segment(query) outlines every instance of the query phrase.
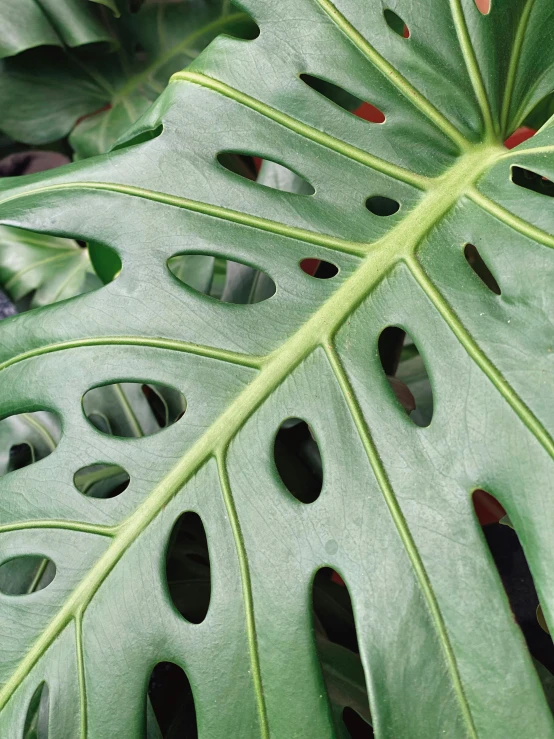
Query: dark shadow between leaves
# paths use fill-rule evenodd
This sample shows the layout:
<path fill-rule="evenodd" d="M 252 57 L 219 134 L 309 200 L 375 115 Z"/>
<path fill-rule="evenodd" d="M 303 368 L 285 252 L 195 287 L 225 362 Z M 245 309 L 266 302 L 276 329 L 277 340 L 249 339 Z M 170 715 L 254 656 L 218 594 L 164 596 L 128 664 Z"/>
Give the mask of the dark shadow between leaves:
<path fill-rule="evenodd" d="M 522 632 L 551 710 L 554 710 L 554 646 L 546 625 L 533 579 L 526 557 L 518 536 L 508 516 L 504 516 L 499 522 L 485 523 L 482 528 L 484 538 L 503 585 L 514 618 Z M 472 496 L 473 504 L 482 500 L 484 491 L 476 490 Z M 486 493 L 487 499 L 501 511 L 501 505 L 490 493 Z"/>
<path fill-rule="evenodd" d="M 211 566 L 206 533 L 202 520 L 197 513 L 188 511 L 182 514 L 173 527 L 169 540 L 166 558 L 166 576 L 169 593 L 176 610 L 190 623 L 198 624 L 204 621 L 207 615 L 211 598 Z"/>
<path fill-rule="evenodd" d="M 369 739 L 373 735 L 365 675 L 359 652 L 358 638 L 350 594 L 344 581 L 336 571 L 328 567 L 319 569 L 314 578 L 312 594 L 313 617 L 316 647 L 323 677 L 335 722 L 342 725 L 353 739 Z"/>
<path fill-rule="evenodd" d="M 146 704 L 146 724 L 148 737 L 160 736 L 164 739 L 198 739 L 198 733 L 195 704 L 191 686 L 188 677 L 181 667 L 172 662 L 160 662 L 153 669 L 149 680 Z"/>
<path fill-rule="evenodd" d="M 466 244 L 464 251 L 464 255 L 469 265 L 473 271 L 485 286 L 492 292 L 497 295 L 501 295 L 501 290 L 496 279 L 484 261 L 476 247 L 472 244 Z"/>
<path fill-rule="evenodd" d="M 351 113 L 359 108 L 365 101 L 348 92 L 341 87 L 325 79 L 309 74 L 301 74 L 300 78 L 304 83 L 317 92 L 346 111 Z M 385 115 L 375 105 L 368 103 L 373 108 L 373 114 L 370 123 L 380 124 L 385 122 Z"/>
<path fill-rule="evenodd" d="M 274 446 L 274 459 L 277 471 L 282 482 L 293 497 L 301 503 L 308 504 L 315 502 L 319 497 L 322 489 L 323 479 L 323 469 L 320 451 L 316 439 L 309 426 L 304 420 L 297 418 L 289 418 L 282 423 L 275 437 Z"/>
<path fill-rule="evenodd" d="M 515 165 L 511 167 L 511 179 L 514 184 L 524 189 L 552 198 L 554 197 L 554 183 L 543 175 L 528 169 Z"/>
<path fill-rule="evenodd" d="M 402 19 L 395 12 L 390 9 L 386 9 L 383 11 L 385 20 L 390 29 L 397 35 L 405 39 L 410 38 L 410 32 L 408 27 Z"/>
<path fill-rule="evenodd" d="M 327 261 L 310 258 L 305 258 L 300 263 L 300 268 L 307 274 L 317 279 L 324 280 L 330 279 L 336 276 L 340 272 L 337 266 Z"/>

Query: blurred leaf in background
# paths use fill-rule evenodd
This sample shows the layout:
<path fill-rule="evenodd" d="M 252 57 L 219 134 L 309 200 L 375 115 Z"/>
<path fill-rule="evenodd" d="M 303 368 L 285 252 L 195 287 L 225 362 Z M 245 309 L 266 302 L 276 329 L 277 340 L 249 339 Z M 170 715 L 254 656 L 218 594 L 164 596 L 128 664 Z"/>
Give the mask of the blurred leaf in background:
<path fill-rule="evenodd" d="M 29 31 L 16 43 L 8 44 L 9 33 L 0 34 L 0 56 L 4 57 L 0 70 L 0 94 L 3 104 L 0 120 L 0 130 L 12 138 L 27 144 L 45 144 L 67 137 L 77 159 L 107 152 L 127 128 L 136 121 L 164 89 L 173 73 L 189 65 L 213 38 L 221 32 L 247 38 L 256 34 L 257 28 L 246 14 L 239 11 L 227 0 L 184 0 L 180 2 L 145 2 L 135 11 L 136 4 L 106 0 L 100 5 L 88 8 L 76 0 L 49 0 L 49 5 L 56 5 L 56 13 L 48 14 L 51 24 L 45 26 L 41 14 L 36 12 L 29 21 Z M 10 0 L 0 11 L 0 22 L 9 23 L 20 0 Z M 16 28 L 23 28 L 19 17 Z"/>

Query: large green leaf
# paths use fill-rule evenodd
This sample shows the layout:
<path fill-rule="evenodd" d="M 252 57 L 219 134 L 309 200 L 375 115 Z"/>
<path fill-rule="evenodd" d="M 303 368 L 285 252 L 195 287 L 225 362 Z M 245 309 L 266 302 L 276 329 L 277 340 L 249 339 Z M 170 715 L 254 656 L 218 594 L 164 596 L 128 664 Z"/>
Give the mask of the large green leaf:
<path fill-rule="evenodd" d="M 223 0 L 188 0 L 180 3 L 166 2 L 143 6 L 137 14 L 124 9 L 119 20 L 110 20 L 108 13 L 104 14 L 105 27 L 118 41 L 116 50 L 106 54 L 90 47 L 77 51 L 38 49 L 6 61 L 0 73 L 0 96 L 3 102 L 0 117 L 0 129 L 19 141 L 35 144 L 50 142 L 71 133 L 70 142 L 79 158 L 107 152 L 119 137 L 149 106 L 164 89 L 172 73 L 186 66 L 219 32 L 242 33 L 246 28 L 247 16 Z"/>
<path fill-rule="evenodd" d="M 57 411 L 63 422 L 62 440 L 50 456 L 2 478 L 1 560 L 27 553 L 50 557 L 58 568 L 52 585 L 28 596 L 1 598 L 0 735 L 20 736 L 31 699 L 42 680 L 49 684 L 51 737 L 142 737 L 147 676 L 158 661 L 175 661 L 185 669 L 193 686 L 200 736 L 205 739 L 345 736 L 325 694 L 310 609 L 313 573 L 324 565 L 338 570 L 350 589 L 376 737 L 389 739 L 554 737 L 553 718 L 473 511 L 471 492 L 485 488 L 504 505 L 524 547 L 550 631 L 554 627 L 552 474 L 554 407 L 552 392 L 554 217 L 551 198 L 511 181 L 511 166 L 532 170 L 541 178 L 554 179 L 554 124 L 511 153 L 500 143 L 554 86 L 549 30 L 554 10 L 549 1 L 494 3 L 489 15 L 481 15 L 473 0 L 428 0 L 424 11 L 411 0 L 390 3 L 411 32 L 407 39 L 388 26 L 380 3 L 354 0 L 243 0 L 262 30 L 254 42 L 220 37 L 187 71 L 177 74 L 161 98 L 127 135 L 128 147 L 45 174 L 1 183 L 0 219 L 9 225 L 113 246 L 123 260 L 121 274 L 104 289 L 1 322 L 1 415 L 43 408 Z M 180 389 L 188 403 L 183 419 L 152 436 L 127 440 L 104 435 L 85 420 L 80 399 L 92 386 L 125 381 L 157 382 Z M 211 605 L 203 624 L 190 624 L 175 611 L 165 580 L 165 551 L 175 522 L 184 511 L 197 511 L 206 527 L 212 570 Z M 166 267 L 172 255 L 199 254 L 226 257 L 266 272 L 278 285 L 274 297 L 254 305 L 223 304 L 183 286 Z M 432 381 L 434 408 L 430 426 L 417 427 L 398 403 L 379 362 L 378 337 L 387 325 L 404 328 L 416 344 Z M 316 503 L 304 504 L 293 498 L 277 475 L 273 454 L 276 431 L 287 418 L 305 419 L 318 442 L 323 463 L 323 489 Z M 313 196 L 282 192 L 242 178 L 218 164 L 221 152 L 252 154 L 284 165 L 315 187 Z M 103 502 L 79 495 L 72 484 L 75 470 L 98 462 L 120 465 L 132 478 L 125 493 Z M 323 78 L 382 109 L 388 119 L 380 126 L 356 118 L 304 83 L 301 73 Z M 466 243 L 475 245 L 503 293 L 491 292 L 463 257 Z M 298 268 L 304 258 L 326 260 L 340 269 L 334 278 L 320 281 Z M 398 201 L 399 211 L 389 217 L 368 212 L 364 201 L 374 196 Z"/>
<path fill-rule="evenodd" d="M 107 29 L 103 26 L 96 12 L 97 3 L 109 7 L 115 15 L 119 15 L 114 0 L 2 0 L 0 11 L 0 59 L 18 54 L 23 51 L 43 45 L 75 48 L 87 44 L 112 41 Z"/>

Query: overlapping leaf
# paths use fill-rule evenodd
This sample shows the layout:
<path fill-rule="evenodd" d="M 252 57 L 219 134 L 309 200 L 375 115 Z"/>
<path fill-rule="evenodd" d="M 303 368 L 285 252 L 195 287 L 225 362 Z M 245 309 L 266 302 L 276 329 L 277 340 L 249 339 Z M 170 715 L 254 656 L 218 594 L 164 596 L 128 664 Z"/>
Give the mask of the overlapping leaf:
<path fill-rule="evenodd" d="M 106 12 L 96 20 L 106 39 L 111 42 L 111 49 L 87 45 L 77 50 L 41 48 L 5 61 L 0 73 L 0 94 L 3 104 L 0 128 L 17 140 L 34 144 L 42 144 L 56 140 L 71 133 L 70 142 L 77 156 L 81 158 L 106 152 L 129 126 L 134 123 L 164 89 L 172 73 L 189 64 L 218 33 L 225 32 L 242 35 L 255 28 L 246 15 L 222 0 L 202 0 L 198 2 L 165 2 L 146 5 L 134 14 L 125 7 L 116 21 Z M 57 8 L 63 20 L 67 18 L 72 5 L 63 3 L 63 13 Z"/>
<path fill-rule="evenodd" d="M 8 225 L 105 244 L 116 250 L 124 265 L 116 281 L 91 294 L 2 322 L 1 415 L 50 408 L 61 415 L 64 433 L 55 452 L 38 463 L 4 476 L 0 486 L 0 558 L 36 552 L 56 562 L 57 576 L 48 588 L 28 596 L 0 598 L 2 634 L 0 733 L 18 735 L 38 684 L 47 681 L 50 698 L 51 737 L 142 736 L 146 680 L 157 661 L 174 661 L 184 667 L 193 686 L 200 737 L 331 737 L 345 733 L 326 696 L 309 607 L 314 572 L 326 565 L 340 572 L 350 590 L 376 737 L 554 737 L 552 715 L 475 519 L 470 495 L 476 487 L 490 491 L 505 507 L 524 547 L 550 629 L 554 622 L 551 478 L 554 412 L 552 396 L 554 221 L 551 198 L 524 185 L 514 166 L 554 180 L 554 126 L 546 126 L 533 140 L 509 153 L 500 142 L 554 86 L 547 35 L 552 9 L 547 1 L 496 3 L 485 17 L 471 0 L 430 0 L 423 9 L 409 0 L 395 0 L 393 10 L 409 28 L 409 39 L 389 26 L 381 4 L 359 0 L 244 0 L 262 32 L 254 42 L 220 37 L 189 70 L 175 75 L 169 89 L 127 136 L 127 145 L 110 155 L 4 185 L 0 216 Z M 175 425 L 147 438 L 122 439 L 104 435 L 85 420 L 81 398 L 91 387 L 126 381 L 166 384 L 184 393 L 188 409 Z M 184 511 L 197 511 L 206 526 L 212 573 L 210 609 L 202 624 L 190 624 L 175 611 L 164 577 L 165 549 L 175 522 Z M 254 305 L 227 305 L 188 289 L 171 274 L 166 261 L 181 253 L 226 257 L 266 272 L 278 286 L 274 297 Z M 431 378 L 434 414 L 428 427 L 417 427 L 398 404 L 379 361 L 378 338 L 387 326 L 400 326 L 414 339 Z M 323 462 L 323 490 L 314 504 L 293 499 L 278 475 L 273 456 L 275 434 L 285 419 L 304 418 L 316 436 Z M 241 178 L 219 165 L 219 153 L 250 154 L 283 164 L 313 185 L 314 195 L 279 192 Z M 91 500 L 75 492 L 75 470 L 99 462 L 117 464 L 130 473 L 130 487 L 112 500 Z M 386 123 L 376 125 L 355 118 L 306 84 L 303 73 L 330 81 L 384 111 Z M 500 286 L 501 296 L 491 292 L 463 257 L 468 242 L 475 246 Z M 304 258 L 329 261 L 340 270 L 331 280 L 317 280 L 298 267 Z M 389 216 L 369 212 L 364 203 L 375 196 L 399 204 Z"/>

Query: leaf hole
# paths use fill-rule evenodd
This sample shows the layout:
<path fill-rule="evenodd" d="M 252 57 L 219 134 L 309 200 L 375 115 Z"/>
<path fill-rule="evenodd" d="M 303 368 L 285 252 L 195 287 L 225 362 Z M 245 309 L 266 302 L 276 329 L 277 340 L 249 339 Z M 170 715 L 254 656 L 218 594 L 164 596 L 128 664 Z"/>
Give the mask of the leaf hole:
<path fill-rule="evenodd" d="M 259 162 L 258 170 L 264 162 L 269 162 L 278 165 L 283 174 L 290 176 L 294 175 L 302 180 L 302 193 L 298 193 L 298 191 L 287 182 L 287 177 L 283 177 L 279 182 L 278 187 L 268 183 L 256 183 L 260 187 L 264 187 L 290 193 L 297 195 L 312 195 L 316 192 L 311 184 L 301 175 L 278 162 L 257 155 L 253 155 Z M 246 179 L 252 179 L 247 172 L 244 172 L 237 162 L 237 157 L 253 156 L 237 152 L 222 152 L 217 155 L 217 160 L 221 166 L 233 173 Z M 238 162 L 244 161 L 243 159 L 239 159 Z"/>
<path fill-rule="evenodd" d="M 49 731 L 49 691 L 47 683 L 43 681 L 37 688 L 33 694 L 29 703 L 27 710 L 23 732 L 23 739 L 48 739 Z"/>
<path fill-rule="evenodd" d="M 476 7 L 482 15 L 489 15 L 491 8 L 491 0 L 475 0 Z"/>
<path fill-rule="evenodd" d="M 51 454 L 56 448 L 61 437 L 61 424 L 58 415 L 49 411 L 38 411 L 28 413 L 14 414 L 0 421 L 0 476 L 20 469 L 35 463 Z"/>
<path fill-rule="evenodd" d="M 495 521 L 498 512 L 503 510 L 501 504 L 490 493 L 480 490 L 475 490 L 472 498 L 478 518 L 483 520 L 482 527 L 483 535 L 503 585 L 514 618 L 522 632 L 538 675 L 543 687 L 550 686 L 550 695 L 554 684 L 554 645 L 551 637 L 545 630 L 546 625 L 532 575 L 520 540 L 508 516 L 504 516 L 499 523 Z M 495 505 L 494 518 L 483 518 L 480 508 L 483 503 L 483 495 L 487 496 L 488 506 Z"/>
<path fill-rule="evenodd" d="M 365 204 L 368 210 L 375 215 L 382 217 L 386 217 L 394 215 L 400 208 L 399 202 L 391 198 L 384 196 L 378 196 L 377 195 L 368 197 Z"/>
<path fill-rule="evenodd" d="M 378 343 L 378 351 L 382 367 L 393 392 L 402 407 L 416 425 L 422 427 L 427 427 L 431 422 L 433 414 L 433 392 L 426 366 L 422 357 L 416 345 L 408 334 L 398 327 L 389 326 L 381 333 Z"/>
<path fill-rule="evenodd" d="M 115 464 L 97 463 L 82 468 L 77 471 L 74 476 L 74 483 L 77 489 L 83 494 L 91 498 L 106 499 L 116 497 L 126 490 L 130 482 L 129 474 L 121 467 Z"/>
<path fill-rule="evenodd" d="M 178 737 L 185 739 L 197 739 L 198 733 L 195 704 L 190 682 L 184 670 L 173 662 L 160 662 L 153 669 L 149 680 L 146 707 L 146 715 L 147 737 L 161 736 L 165 739 L 170 739 Z"/>
<path fill-rule="evenodd" d="M 163 384 L 134 382 L 121 382 L 108 384 L 93 388 L 86 392 L 82 401 L 84 413 L 89 422 L 102 433 L 123 438 L 137 438 L 154 434 L 178 421 L 186 411 L 186 401 L 183 395 L 176 389 Z"/>
<path fill-rule="evenodd" d="M 297 418 L 289 418 L 282 423 L 275 437 L 274 446 L 274 459 L 278 474 L 288 491 L 299 501 L 306 504 L 314 503 L 321 493 L 323 480 L 323 471 L 321 455 L 317 441 L 309 426 L 304 420 Z"/>
<path fill-rule="evenodd" d="M 358 712 L 349 706 L 346 706 L 343 711 L 342 716 L 343 723 L 351 739 L 374 739 L 375 735 L 372 726 L 365 721 Z"/>
<path fill-rule="evenodd" d="M 123 140 L 112 148 L 113 151 L 141 144 L 155 139 L 162 135 L 164 128 L 162 123 L 161 123 L 155 127 L 147 128 L 139 132 L 134 136 L 132 138 Z M 144 58 L 145 54 L 143 49 L 140 53 Z"/>
<path fill-rule="evenodd" d="M 352 112 L 364 105 L 369 105 L 372 109 L 372 114 L 369 118 L 364 116 L 364 120 L 374 123 L 385 123 L 385 115 L 375 106 L 367 102 L 348 92 L 341 87 L 329 81 L 319 77 L 307 74 L 301 74 L 300 79 L 311 88 L 329 100 L 348 112 Z"/>
<path fill-rule="evenodd" d="M 211 600 L 211 569 L 207 538 L 203 522 L 197 513 L 188 511 L 182 514 L 176 522 L 170 535 L 166 559 L 166 579 L 171 599 L 178 612 L 189 622 L 199 624 L 206 618 Z"/>
<path fill-rule="evenodd" d="M 554 183 L 550 180 L 542 175 L 531 170 L 516 166 L 511 166 L 511 179 L 513 183 L 525 189 L 550 197 L 554 197 Z"/>
<path fill-rule="evenodd" d="M 253 304 L 265 301 L 274 295 L 276 291 L 276 284 L 267 273 L 234 260 L 202 254 L 173 255 L 167 262 L 168 269 L 177 280 L 196 292 L 225 303 L 238 304 Z"/>
<path fill-rule="evenodd" d="M 305 258 L 300 263 L 300 268 L 307 274 L 318 279 L 322 279 L 324 280 L 333 278 L 338 274 L 339 270 L 337 266 L 327 261 L 310 258 Z"/>
<path fill-rule="evenodd" d="M 24 555 L 8 559 L 0 565 L 0 592 L 6 595 L 27 595 L 45 589 L 54 579 L 56 572 L 56 567 L 53 561 L 46 557 L 39 555 Z"/>
<path fill-rule="evenodd" d="M 323 567 L 315 574 L 312 590 L 312 602 L 315 642 L 323 678 L 334 714 L 338 721 L 342 721 L 353 739 L 372 737 L 371 720 L 365 675 L 360 657 L 357 633 L 350 593 L 344 581 L 336 571 L 328 567 Z"/>
<path fill-rule="evenodd" d="M 464 255 L 469 265 L 485 286 L 492 292 L 497 295 L 501 295 L 501 290 L 496 280 L 477 249 L 473 244 L 467 244 L 464 249 Z"/>
<path fill-rule="evenodd" d="M 384 17 L 387 24 L 391 30 L 399 36 L 406 39 L 410 37 L 410 32 L 407 25 L 404 22 L 395 12 L 390 9 L 384 9 Z"/>

